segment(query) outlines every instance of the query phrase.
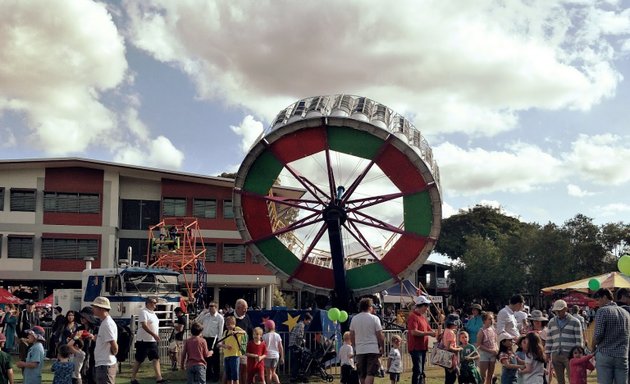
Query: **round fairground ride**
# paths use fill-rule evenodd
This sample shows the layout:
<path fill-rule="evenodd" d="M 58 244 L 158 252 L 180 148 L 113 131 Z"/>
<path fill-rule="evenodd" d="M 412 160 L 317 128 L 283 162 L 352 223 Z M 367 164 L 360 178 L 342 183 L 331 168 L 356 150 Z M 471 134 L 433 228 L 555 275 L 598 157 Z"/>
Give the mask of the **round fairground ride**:
<path fill-rule="evenodd" d="M 441 217 L 441 199 L 438 169 L 429 146 L 419 131 L 405 118 L 384 105 L 364 97 L 342 94 L 307 98 L 292 104 L 280 112 L 262 138 L 253 145 L 240 167 L 235 182 L 234 211 L 238 229 L 254 255 L 294 286 L 320 294 L 333 294 L 337 306 L 345 308 L 351 297 L 380 291 L 411 275 L 423 264 L 434 247 L 440 231 Z M 286 198 L 273 194 L 273 185 L 300 188 L 304 192 L 300 198 Z"/>

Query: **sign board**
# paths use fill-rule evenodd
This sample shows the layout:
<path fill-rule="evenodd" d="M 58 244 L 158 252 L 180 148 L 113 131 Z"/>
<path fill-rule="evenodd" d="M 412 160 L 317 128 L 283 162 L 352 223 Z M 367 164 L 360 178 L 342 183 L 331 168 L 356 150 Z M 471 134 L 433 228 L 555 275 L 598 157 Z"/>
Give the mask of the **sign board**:
<path fill-rule="evenodd" d="M 436 281 L 437 289 L 441 289 L 448 290 L 449 288 L 448 279 L 446 278 L 436 278 Z"/>
<path fill-rule="evenodd" d="M 430 296 L 429 294 L 428 298 L 434 303 L 443 303 L 443 296 Z"/>

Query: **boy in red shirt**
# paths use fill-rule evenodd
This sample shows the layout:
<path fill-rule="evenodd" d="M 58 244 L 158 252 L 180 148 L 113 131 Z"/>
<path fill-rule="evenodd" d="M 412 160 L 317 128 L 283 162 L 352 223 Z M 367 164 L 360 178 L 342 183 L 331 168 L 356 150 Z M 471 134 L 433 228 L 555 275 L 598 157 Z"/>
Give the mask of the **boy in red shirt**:
<path fill-rule="evenodd" d="M 192 336 L 185 341 L 182 349 L 181 358 L 181 368 L 187 370 L 188 383 L 202 384 L 206 384 L 206 358 L 212 356 L 213 351 L 208 349 L 207 343 L 204 338 L 200 336 L 203 329 L 199 323 L 194 323 L 191 327 L 191 332 Z"/>
<path fill-rule="evenodd" d="M 253 340 L 248 342 L 246 351 L 247 361 L 247 384 L 253 384 L 255 375 L 258 375 L 261 382 L 265 384 L 264 367 L 264 360 L 267 353 L 266 343 L 262 340 L 263 332 L 262 328 L 256 327 L 253 331 Z"/>

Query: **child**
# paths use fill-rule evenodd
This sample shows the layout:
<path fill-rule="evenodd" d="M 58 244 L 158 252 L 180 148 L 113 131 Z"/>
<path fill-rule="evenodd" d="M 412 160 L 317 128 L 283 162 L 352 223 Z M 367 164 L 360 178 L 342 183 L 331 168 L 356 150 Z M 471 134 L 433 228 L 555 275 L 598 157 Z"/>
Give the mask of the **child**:
<path fill-rule="evenodd" d="M 525 361 L 526 357 L 527 346 L 526 345 L 524 350 L 523 344 L 527 342 L 526 341 L 525 336 L 521 336 L 517 341 L 516 345 L 517 347 L 515 354 L 517 358 L 522 360 Z M 523 374 L 519 370 L 517 374 L 517 384 L 523 384 L 524 382 Z"/>
<path fill-rule="evenodd" d="M 590 360 L 593 358 L 594 354 L 585 355 L 585 352 L 583 348 L 578 346 L 574 346 L 571 350 L 569 354 L 569 374 L 570 372 L 569 383 L 572 384 L 587 384 L 587 370 L 594 370 L 595 368 Z"/>
<path fill-rule="evenodd" d="M 502 332 L 498 337 L 499 345 L 499 350 L 497 358 L 503 367 L 501 377 L 501 384 L 512 384 L 516 383 L 517 377 L 517 370 L 525 366 L 523 361 L 517 358 L 513 350 L 513 345 L 512 336 L 506 332 Z"/>
<path fill-rule="evenodd" d="M 392 346 L 389 353 L 388 357 L 387 366 L 387 371 L 389 374 L 391 384 L 396 384 L 400 379 L 400 375 L 403 371 L 402 362 L 402 356 L 399 349 L 402 341 L 401 337 L 397 335 L 393 335 L 391 339 Z"/>
<path fill-rule="evenodd" d="M 284 352 L 282 340 L 279 334 L 275 332 L 275 322 L 272 320 L 265 320 L 265 328 L 266 332 L 263 336 L 263 340 L 267 347 L 267 355 L 264 362 L 267 376 L 267 380 L 269 384 L 273 384 L 275 383 L 280 384 L 280 381 L 276 371 L 278 365 L 284 363 Z"/>
<path fill-rule="evenodd" d="M 54 374 L 53 384 L 72 384 L 72 377 L 75 370 L 74 363 L 70 359 L 70 348 L 66 345 L 60 345 L 57 349 L 57 360 L 52 365 L 51 369 Z"/>
<path fill-rule="evenodd" d="M 545 374 L 544 365 L 545 360 L 544 351 L 540 337 L 535 333 L 532 332 L 522 337 L 521 347 L 525 355 L 525 367 L 520 369 L 519 372 L 522 376 L 524 384 L 543 384 L 543 378 Z"/>
<path fill-rule="evenodd" d="M 479 360 L 480 356 L 475 346 L 469 343 L 469 334 L 465 331 L 461 331 L 459 334 L 459 341 L 462 349 L 460 352 L 460 365 L 459 384 L 481 384 L 481 376 L 475 361 Z"/>
<path fill-rule="evenodd" d="M 222 340 L 219 344 L 219 346 L 224 352 L 224 371 L 226 378 L 227 384 L 238 384 L 239 380 L 239 369 L 240 357 L 244 354 L 247 343 L 247 335 L 245 331 L 239 327 L 236 326 L 236 320 L 234 316 L 230 316 L 225 319 L 225 324 L 226 330 L 224 331 Z"/>
<path fill-rule="evenodd" d="M 83 350 L 84 344 L 80 337 L 76 337 L 70 341 L 67 345 L 70 349 L 72 356 L 72 360 L 74 364 L 74 371 L 72 375 L 72 384 L 82 384 L 81 373 L 80 373 L 83 366 L 85 360 L 86 354 Z"/>
<path fill-rule="evenodd" d="M 352 384 L 355 382 L 352 378 L 355 371 L 354 357 L 353 348 L 351 344 L 351 333 L 348 331 L 343 334 L 343 344 L 339 351 L 340 360 L 341 368 L 341 384 Z"/>
<path fill-rule="evenodd" d="M 259 327 L 254 328 L 252 333 L 253 339 L 247 343 L 246 353 L 247 359 L 247 384 L 254 384 L 254 376 L 258 375 L 260 381 L 265 384 L 264 365 L 264 360 L 267 354 L 267 348 L 265 343 L 263 340 L 263 330 Z"/>
<path fill-rule="evenodd" d="M 5 335 L 0 331 L 0 383 L 14 384 L 13 371 L 11 365 L 11 359 L 9 354 L 3 351 L 4 345 L 6 341 Z"/>
<path fill-rule="evenodd" d="M 34 326 L 33 328 L 25 331 L 27 334 L 26 342 L 32 346 L 28 350 L 25 360 L 18 361 L 16 365 L 20 368 L 23 368 L 23 384 L 40 384 L 42 380 L 41 374 L 44 362 L 45 352 L 42 344 L 45 340 L 45 330 L 39 326 Z"/>
<path fill-rule="evenodd" d="M 478 331 L 476 346 L 480 355 L 479 366 L 481 376 L 484 384 L 491 384 L 495 367 L 498 350 L 497 337 L 495 329 L 493 325 L 494 317 L 492 312 L 482 312 L 481 316 L 483 324 L 482 328 Z"/>
<path fill-rule="evenodd" d="M 192 336 L 187 339 L 184 343 L 181 351 L 180 364 L 182 368 L 187 370 L 187 384 L 206 384 L 206 366 L 207 368 L 206 358 L 212 356 L 213 351 L 208 349 L 207 342 L 201 335 L 203 328 L 201 324 L 194 322 L 190 328 Z"/>

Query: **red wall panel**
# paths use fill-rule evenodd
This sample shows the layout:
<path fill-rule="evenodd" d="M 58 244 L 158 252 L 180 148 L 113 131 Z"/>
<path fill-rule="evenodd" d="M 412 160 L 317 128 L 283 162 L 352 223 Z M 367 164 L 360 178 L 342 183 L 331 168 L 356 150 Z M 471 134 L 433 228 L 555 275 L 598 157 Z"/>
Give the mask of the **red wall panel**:
<path fill-rule="evenodd" d="M 98 194 L 100 197 L 100 206 L 99 213 L 71 213 L 43 212 L 43 224 L 60 225 L 74 225 L 97 226 L 102 225 L 103 194 L 104 172 L 100 170 L 76 167 L 69 167 L 65 168 L 46 168 L 44 190 L 48 192 L 87 193 Z"/>

